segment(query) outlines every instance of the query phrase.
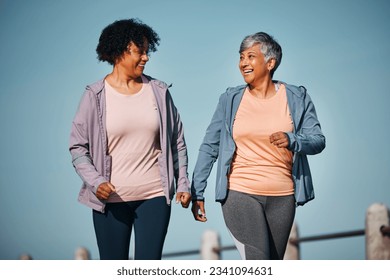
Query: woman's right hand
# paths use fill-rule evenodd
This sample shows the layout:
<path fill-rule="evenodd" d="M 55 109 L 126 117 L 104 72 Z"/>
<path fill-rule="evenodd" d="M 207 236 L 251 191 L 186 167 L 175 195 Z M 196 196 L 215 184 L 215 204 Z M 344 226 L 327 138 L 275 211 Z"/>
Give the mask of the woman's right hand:
<path fill-rule="evenodd" d="M 107 200 L 110 195 L 110 194 L 115 192 L 115 188 L 111 183 L 107 182 L 106 182 L 99 185 L 96 193 L 96 197 L 101 200 Z"/>
<path fill-rule="evenodd" d="M 202 222 L 206 222 L 207 220 L 204 205 L 204 201 L 193 201 L 192 204 L 192 212 L 195 219 L 196 220 Z"/>

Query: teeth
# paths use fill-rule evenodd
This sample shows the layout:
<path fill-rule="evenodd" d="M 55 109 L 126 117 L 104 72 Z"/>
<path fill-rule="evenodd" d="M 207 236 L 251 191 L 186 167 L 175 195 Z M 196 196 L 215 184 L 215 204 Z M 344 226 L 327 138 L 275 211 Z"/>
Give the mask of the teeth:
<path fill-rule="evenodd" d="M 244 73 L 249 73 L 253 72 L 253 70 L 244 70 Z"/>

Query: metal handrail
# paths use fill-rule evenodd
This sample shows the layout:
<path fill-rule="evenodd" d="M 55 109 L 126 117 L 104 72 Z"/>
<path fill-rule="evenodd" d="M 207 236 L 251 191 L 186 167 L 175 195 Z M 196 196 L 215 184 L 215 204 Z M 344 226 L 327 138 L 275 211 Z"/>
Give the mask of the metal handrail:
<path fill-rule="evenodd" d="M 354 231 L 350 231 L 338 233 L 326 234 L 300 238 L 290 239 L 290 243 L 294 244 L 292 245 L 297 245 L 303 242 L 316 241 L 321 240 L 325 240 L 339 238 L 350 237 L 363 235 L 365 234 L 365 230 L 356 230 Z"/>
<path fill-rule="evenodd" d="M 200 250 L 190 250 L 188 251 L 176 252 L 166 253 L 162 254 L 162 258 L 178 257 L 181 256 L 192 255 L 199 254 L 200 252 Z"/>
<path fill-rule="evenodd" d="M 390 226 L 381 225 L 383 226 L 380 227 L 380 230 L 383 236 L 385 236 L 390 237 Z"/>
<path fill-rule="evenodd" d="M 327 234 L 299 238 L 294 239 L 290 239 L 289 242 L 296 246 L 301 243 L 304 242 L 333 239 L 365 235 L 365 231 L 363 228 L 362 230 L 348 231 L 346 232 Z M 191 250 L 187 251 L 176 252 L 166 253 L 161 256 L 164 258 L 184 256 L 189 255 L 200 254 L 200 250 Z M 229 246 L 224 246 L 220 248 L 213 248 L 214 252 L 219 253 L 223 251 L 234 250 L 237 248 L 233 245 Z M 390 226 L 382 225 L 379 229 L 383 236 L 390 237 Z"/>

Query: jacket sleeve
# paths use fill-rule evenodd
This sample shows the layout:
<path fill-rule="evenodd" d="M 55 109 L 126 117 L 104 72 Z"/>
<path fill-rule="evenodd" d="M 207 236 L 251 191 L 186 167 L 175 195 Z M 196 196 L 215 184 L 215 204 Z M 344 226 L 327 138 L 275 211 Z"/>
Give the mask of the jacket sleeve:
<path fill-rule="evenodd" d="M 174 123 L 173 126 L 173 135 L 172 139 L 171 146 L 173 157 L 174 175 L 176 180 L 177 192 L 190 192 L 190 185 L 188 177 L 188 159 L 187 148 L 184 135 L 184 130 L 183 125 L 181 121 L 180 115 L 174 103 L 172 98 L 168 90 L 167 95 L 167 103 L 172 114 Z"/>
<path fill-rule="evenodd" d="M 202 143 L 200 147 L 196 164 L 194 170 L 192 180 L 191 191 L 193 200 L 204 200 L 204 192 L 207 186 L 207 180 L 210 175 L 212 169 L 214 164 L 218 158 L 220 145 L 220 137 L 222 126 L 224 122 L 224 115 L 225 109 L 223 104 L 227 103 L 222 101 L 226 99 L 226 94 L 220 96 L 218 104 L 210 123 L 207 129 Z"/>
<path fill-rule="evenodd" d="M 89 130 L 89 124 L 93 118 L 91 105 L 92 106 L 97 103 L 91 100 L 91 96 L 86 90 L 79 104 L 79 106 L 72 123 L 69 144 L 69 150 L 72 157 L 72 163 L 77 173 L 86 185 L 92 187 L 92 189 L 96 194 L 97 187 L 102 183 L 107 181 L 103 176 L 99 174 L 94 165 L 93 162 L 90 151 L 90 137 L 91 133 Z"/>
<path fill-rule="evenodd" d="M 299 88 L 304 91 L 303 102 L 304 106 L 303 110 L 303 114 L 297 127 L 297 130 L 293 133 L 287 133 L 289 140 L 289 149 L 295 153 L 300 153 L 308 155 L 312 155 L 320 153 L 325 147 L 325 137 L 321 130 L 321 126 L 317 117 L 315 107 L 309 95 L 304 87 Z"/>

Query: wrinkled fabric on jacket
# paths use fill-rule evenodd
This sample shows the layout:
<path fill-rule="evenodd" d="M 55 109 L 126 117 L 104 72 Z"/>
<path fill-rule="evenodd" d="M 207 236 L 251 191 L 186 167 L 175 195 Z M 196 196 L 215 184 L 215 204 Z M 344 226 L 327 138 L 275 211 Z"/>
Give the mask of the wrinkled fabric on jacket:
<path fill-rule="evenodd" d="M 232 136 L 233 123 L 245 89 L 247 85 L 243 85 L 233 88 L 228 88 L 226 92 L 220 96 L 218 104 L 200 147 L 197 161 L 193 174 L 191 190 L 193 200 L 204 200 L 204 192 L 207 185 L 207 180 L 215 162 L 218 158 L 216 181 L 215 200 L 220 202 L 224 201 L 227 195 L 228 185 L 228 176 L 236 146 Z M 314 190 L 307 155 L 313 155 L 321 152 L 325 147 L 325 138 L 321 130 L 314 105 L 309 95 L 304 87 L 299 87 L 291 85 L 285 84 L 287 96 L 288 104 L 293 122 L 294 128 L 292 133 L 287 133 L 289 141 L 288 149 L 294 153 L 292 170 L 292 174 L 294 185 L 294 192 L 296 205 L 303 205 L 314 198 Z"/>
<path fill-rule="evenodd" d="M 89 207 L 98 211 L 104 212 L 105 202 L 98 199 L 95 194 L 100 183 L 110 182 L 111 162 L 111 158 L 108 154 L 106 126 L 105 119 L 105 96 L 104 79 L 103 79 L 87 87 L 81 99 L 79 106 L 72 123 L 69 148 L 72 158 L 72 163 L 76 171 L 83 181 L 78 200 Z M 188 160 L 183 128 L 179 114 L 174 104 L 166 84 L 146 75 L 151 85 L 156 99 L 159 112 L 160 136 L 161 152 L 158 159 L 160 169 L 162 186 L 168 204 L 170 204 L 175 191 L 175 185 L 177 192 L 190 192 L 190 185 L 187 172 Z"/>

